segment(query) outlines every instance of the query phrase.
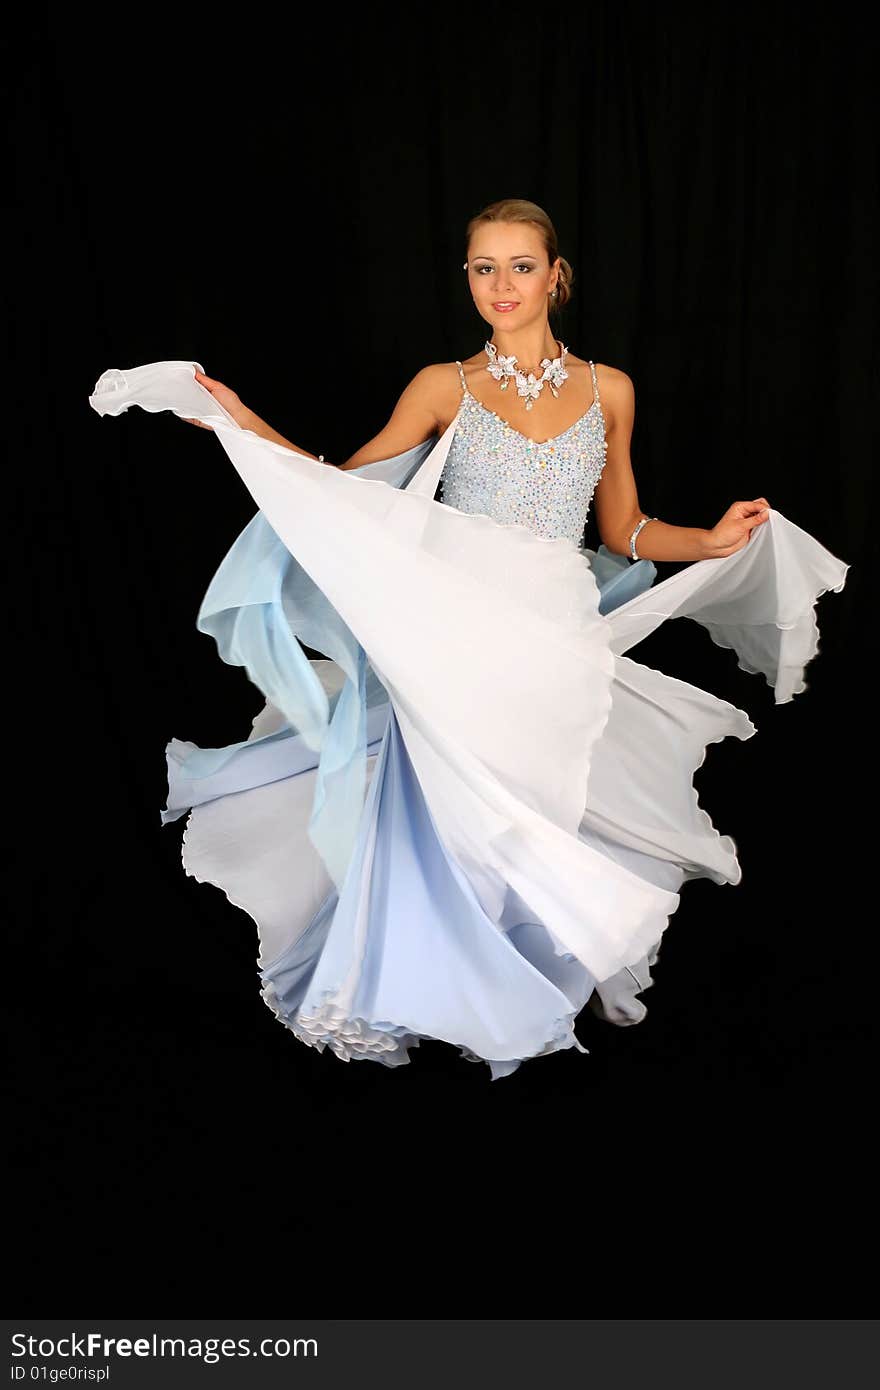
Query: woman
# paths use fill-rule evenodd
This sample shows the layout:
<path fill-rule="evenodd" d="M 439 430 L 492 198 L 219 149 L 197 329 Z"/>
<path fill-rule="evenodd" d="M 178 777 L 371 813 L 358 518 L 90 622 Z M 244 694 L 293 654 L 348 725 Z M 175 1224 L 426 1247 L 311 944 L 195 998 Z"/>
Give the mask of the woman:
<path fill-rule="evenodd" d="M 759 499 L 735 502 L 712 529 L 672 525 L 641 513 L 629 458 L 635 393 L 626 373 L 571 356 L 551 333 L 548 316 L 568 301 L 573 277 L 546 213 L 530 201 L 508 200 L 483 209 L 467 228 L 465 269 L 475 306 L 492 331 L 483 351 L 462 362 L 426 366 L 408 384 L 384 429 L 337 469 L 287 441 L 196 364 L 164 363 L 103 375 L 90 401 L 99 412 L 116 414 L 135 403 L 214 429 L 260 508 L 216 572 L 197 623 L 216 640 L 223 660 L 242 665 L 267 699 L 246 741 L 211 751 L 174 739 L 168 746 L 169 800 L 162 822 L 189 812 L 183 859 L 188 872 L 221 888 L 258 923 L 263 998 L 296 1037 L 345 1060 L 363 1057 L 399 1066 L 422 1037 L 445 1039 L 500 1078 L 526 1058 L 580 1045 L 572 1025 L 585 1002 L 608 1021 L 628 1025 L 644 1018 L 643 992 L 682 883 L 697 876 L 734 884 L 742 877 L 732 838 L 718 833 L 698 804 L 691 779 L 712 741 L 756 732 L 745 713 L 705 692 L 630 661 L 622 653 L 669 615 L 689 615 L 776 688 L 777 703 L 805 689 L 801 672 L 818 647 L 813 607 L 820 592 L 842 589 L 848 567 Z M 583 549 L 584 527 L 593 497 L 602 544 L 596 553 Z M 697 562 L 656 586 L 653 560 Z M 307 661 L 301 643 L 326 655 Z"/>
<path fill-rule="evenodd" d="M 571 297 L 572 269 L 557 253 L 555 231 L 546 212 L 526 200 L 506 200 L 488 206 L 468 226 L 465 268 L 474 305 L 491 330 L 490 340 L 500 361 L 515 362 L 532 387 L 520 387 L 518 400 L 508 388 L 514 373 L 509 368 L 493 391 L 486 381 L 487 357 L 485 350 L 464 361 L 465 390 L 529 442 L 553 441 L 575 429 L 600 399 L 605 421 L 606 458 L 594 491 L 597 524 L 603 544 L 614 553 L 631 554 L 630 539 L 638 540 L 638 557 L 662 561 L 688 561 L 730 555 L 747 543 L 753 529 L 769 520 L 767 498 L 734 502 L 714 528 L 676 526 L 642 516 L 629 457 L 635 405 L 633 382 L 625 372 L 597 364 L 598 391 L 593 388 L 589 363 L 564 351 L 563 390 L 544 386 L 548 363 L 559 356 L 559 344 L 552 334 L 547 315 L 560 311 Z M 401 454 L 435 435 L 442 435 L 460 407 L 458 363 L 430 365 L 420 370 L 404 390 L 385 428 L 339 467 L 348 470 Z M 243 427 L 311 458 L 317 457 L 289 442 L 243 405 L 234 391 L 198 371 L 196 377 Z M 530 516 L 539 534 L 560 533 L 559 517 L 549 515 L 543 522 Z M 643 534 L 642 521 L 652 529 Z"/>

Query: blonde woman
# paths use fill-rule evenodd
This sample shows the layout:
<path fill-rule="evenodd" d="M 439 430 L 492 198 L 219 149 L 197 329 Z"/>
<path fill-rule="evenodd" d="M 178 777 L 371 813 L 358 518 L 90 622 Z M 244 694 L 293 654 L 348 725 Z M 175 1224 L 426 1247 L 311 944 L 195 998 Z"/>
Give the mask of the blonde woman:
<path fill-rule="evenodd" d="M 348 471 L 401 454 L 445 430 L 465 399 L 467 404 L 443 479 L 445 501 L 469 511 L 479 499 L 499 521 L 517 521 L 544 535 L 570 534 L 580 546 L 592 500 L 602 543 L 613 553 L 643 558 L 668 562 L 725 557 L 747 544 L 753 529 L 767 521 L 770 509 L 766 497 L 734 502 L 713 528 L 675 525 L 643 516 L 629 455 L 636 401 L 631 377 L 619 369 L 586 361 L 568 352 L 554 334 L 550 319 L 570 301 L 574 276 L 570 264 L 558 254 L 555 229 L 545 211 L 529 201 L 515 199 L 492 204 L 472 219 L 467 230 L 467 257 L 464 263 L 473 304 L 489 329 L 488 346 L 463 361 L 422 367 L 402 393 L 385 427 L 339 467 Z M 243 427 L 313 458 L 244 406 L 234 391 L 201 372 L 196 377 Z M 491 434 L 504 444 L 475 476 L 458 463 L 470 440 Z M 532 491 L 520 484 L 533 464 L 538 470 Z M 559 364 L 560 386 L 553 383 L 552 362 Z M 506 359 L 516 365 L 503 370 L 495 364 Z"/>
<path fill-rule="evenodd" d="M 712 528 L 674 524 L 642 511 L 630 457 L 635 388 L 625 371 L 572 354 L 551 326 L 575 281 L 545 210 L 521 199 L 485 207 L 466 228 L 463 267 L 474 306 L 489 330 L 482 349 L 453 362 L 426 365 L 409 381 L 382 431 L 335 467 L 283 437 L 198 364 L 162 363 L 102 377 L 91 403 L 104 414 L 142 403 L 215 431 L 259 508 L 212 580 L 197 620 L 227 662 L 241 665 L 266 699 L 245 741 L 210 751 L 174 738 L 168 745 L 169 796 L 163 822 L 188 814 L 182 855 L 188 874 L 219 887 L 257 922 L 262 996 L 286 1029 L 317 1050 L 397 1067 L 423 1038 L 442 1039 L 503 1078 L 528 1058 L 582 1045 L 573 1026 L 583 1006 L 621 1026 L 640 1022 L 663 932 L 689 878 L 739 883 L 737 848 L 698 805 L 692 778 L 712 742 L 756 733 L 744 711 L 623 655 L 668 616 L 691 616 L 775 688 L 778 703 L 803 690 L 802 671 L 818 646 L 812 609 L 820 592 L 842 589 L 848 567 L 760 498 L 734 501 Z M 658 585 L 654 561 L 694 562 Z M 583 544 L 592 504 L 602 544 L 595 553 Z"/>

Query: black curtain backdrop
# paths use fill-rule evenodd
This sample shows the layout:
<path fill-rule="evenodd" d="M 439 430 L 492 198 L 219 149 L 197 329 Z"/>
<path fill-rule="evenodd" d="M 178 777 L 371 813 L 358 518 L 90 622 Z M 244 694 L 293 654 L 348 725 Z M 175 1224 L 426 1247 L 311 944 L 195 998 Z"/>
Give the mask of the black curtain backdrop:
<path fill-rule="evenodd" d="M 281 11 L 37 11 L 9 56 L 13 254 L 7 261 L 10 415 L 16 440 L 8 466 L 13 699 L 9 715 L 12 935 L 22 961 L 12 973 L 18 1306 L 37 1316 L 68 1307 L 164 1313 L 426 1313 L 476 1317 L 503 1289 L 506 1313 L 618 1315 L 623 1270 L 631 1310 L 633 1264 L 683 1254 L 677 1289 L 702 1310 L 737 1256 L 750 1258 L 746 1312 L 776 1311 L 779 1289 L 820 1295 L 811 1312 L 860 1313 L 846 1245 L 861 1220 L 864 1090 L 873 999 L 868 926 L 873 908 L 868 701 L 874 622 L 867 603 L 876 562 L 876 55 L 846 6 L 673 7 L 599 1 L 587 7 L 498 6 Z M 616 1028 L 583 1011 L 576 1031 L 590 1051 L 535 1058 L 498 1083 L 443 1042 L 425 1042 L 397 1072 L 317 1054 L 282 1028 L 259 998 L 255 924 L 218 889 L 186 877 L 179 859 L 183 821 L 159 825 L 166 796 L 165 744 L 174 736 L 212 747 L 245 738 L 263 697 L 194 625 L 209 579 L 256 507 L 214 436 L 164 414 L 99 419 L 86 400 L 101 372 L 162 359 L 194 359 L 302 448 L 341 461 L 378 431 L 419 367 L 472 355 L 489 334 L 466 293 L 464 225 L 484 204 L 508 195 L 533 199 L 548 211 L 577 278 L 558 333 L 576 354 L 628 371 L 637 390 L 633 464 L 643 509 L 680 525 L 713 525 L 734 500 L 760 495 L 852 566 L 844 592 L 819 600 L 820 647 L 803 694 L 785 706 L 694 623 L 669 623 L 628 654 L 744 707 L 759 727 L 753 740 L 712 745 L 694 783 L 718 830 L 735 838 L 744 873 L 740 885 L 685 884 L 637 1028 Z M 685 1304 L 658 1300 L 656 1278 L 639 1310 L 674 1316 Z"/>

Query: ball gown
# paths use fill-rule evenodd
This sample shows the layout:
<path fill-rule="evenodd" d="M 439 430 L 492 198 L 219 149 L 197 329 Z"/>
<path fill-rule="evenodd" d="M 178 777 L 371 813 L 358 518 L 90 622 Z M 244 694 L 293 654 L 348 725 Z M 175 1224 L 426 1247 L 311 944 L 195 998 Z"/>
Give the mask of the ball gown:
<path fill-rule="evenodd" d="M 848 566 L 776 509 L 732 556 L 694 562 L 658 584 L 654 564 L 582 546 L 583 523 L 604 459 L 605 424 L 599 396 L 577 426 L 543 445 L 529 440 L 463 390 L 460 408 L 447 429 L 397 457 L 342 471 L 242 429 L 195 377 L 198 362 L 164 361 L 102 373 L 88 401 L 99 415 L 117 416 L 133 406 L 208 422 L 258 508 L 211 579 L 196 620 L 224 662 L 242 667 L 264 701 L 245 737 L 216 749 L 173 737 L 167 745 L 168 796 L 161 824 L 186 817 L 181 856 L 186 873 L 221 890 L 257 924 L 259 988 L 277 1019 L 300 1041 L 342 1059 L 404 1065 L 421 1039 L 442 1039 L 500 1079 L 536 1056 L 582 1046 L 573 1025 L 585 1005 L 612 1024 L 638 1023 L 665 929 L 690 878 L 735 885 L 742 878 L 734 839 L 719 833 L 699 802 L 692 780 L 712 743 L 757 732 L 746 713 L 711 693 L 634 661 L 625 652 L 668 619 L 688 616 L 734 654 L 740 669 L 763 676 L 781 704 L 805 690 L 804 669 L 818 650 L 817 599 L 844 586 Z"/>

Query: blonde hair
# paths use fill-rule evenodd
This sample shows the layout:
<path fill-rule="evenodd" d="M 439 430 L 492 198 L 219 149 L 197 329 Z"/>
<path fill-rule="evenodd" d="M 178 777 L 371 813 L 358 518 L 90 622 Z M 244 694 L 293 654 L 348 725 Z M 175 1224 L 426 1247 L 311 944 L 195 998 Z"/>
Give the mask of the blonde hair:
<path fill-rule="evenodd" d="M 470 243 L 479 226 L 485 223 L 502 222 L 524 222 L 535 226 L 541 234 L 550 264 L 559 256 L 556 232 L 550 217 L 543 209 L 533 202 L 523 199 L 502 199 L 490 204 L 472 218 L 467 225 L 466 234 L 465 257 L 466 261 Z M 570 301 L 574 274 L 570 263 L 564 258 L 560 258 L 555 298 L 549 298 L 549 313 L 557 313 Z"/>

